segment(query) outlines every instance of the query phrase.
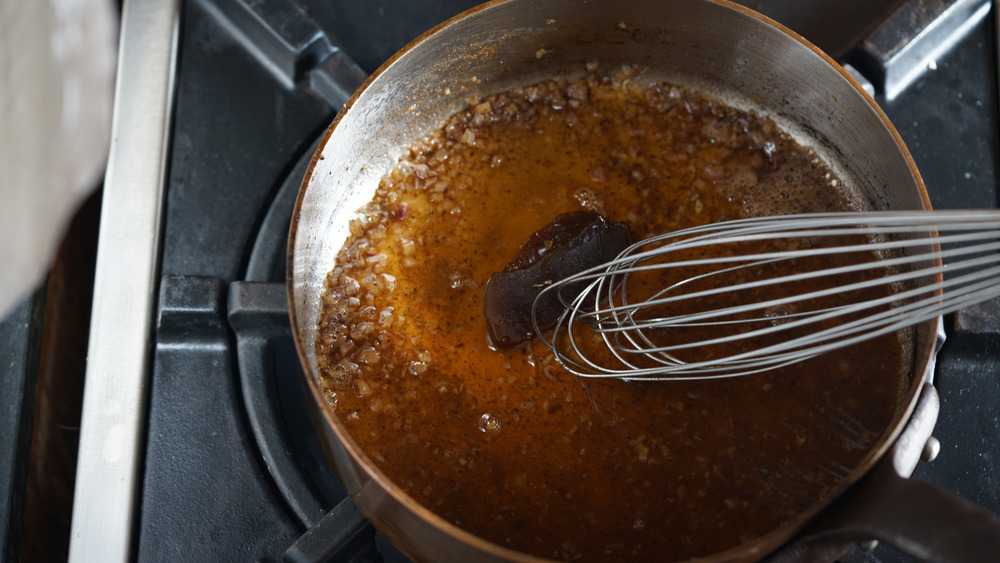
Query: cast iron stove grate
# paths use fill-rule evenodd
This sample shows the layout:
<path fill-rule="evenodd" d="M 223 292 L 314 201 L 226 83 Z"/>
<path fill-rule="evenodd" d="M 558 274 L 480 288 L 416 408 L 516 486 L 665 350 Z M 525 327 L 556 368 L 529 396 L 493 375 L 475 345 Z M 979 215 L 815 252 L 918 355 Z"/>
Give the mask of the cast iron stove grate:
<path fill-rule="evenodd" d="M 139 559 L 216 560 L 253 559 L 299 561 L 393 561 L 402 559 L 360 515 L 328 468 L 305 412 L 301 373 L 290 334 L 284 288 L 285 245 L 291 208 L 314 144 L 357 79 L 425 29 L 476 1 L 428 3 L 424 10 L 402 0 L 381 3 L 203 0 L 185 4 L 179 56 L 178 86 L 167 195 L 158 320 L 146 421 L 146 442 L 134 547 Z M 986 21 L 937 64 L 937 69 L 885 107 L 907 142 L 929 186 L 935 207 L 995 206 L 996 123 L 992 26 Z M 937 433 L 945 448 L 938 462 L 920 467 L 917 476 L 939 483 L 992 510 L 1000 512 L 1000 488 L 992 470 L 1000 441 L 993 406 L 1000 403 L 1000 338 L 996 309 L 986 308 L 956 319 L 936 378 L 944 403 Z M 874 553 L 851 552 L 850 560 L 899 560 L 894 553 L 879 547 Z M 971 111 L 958 95 L 987 106 L 980 112 Z M 363 64 L 360 72 L 346 55 Z"/>

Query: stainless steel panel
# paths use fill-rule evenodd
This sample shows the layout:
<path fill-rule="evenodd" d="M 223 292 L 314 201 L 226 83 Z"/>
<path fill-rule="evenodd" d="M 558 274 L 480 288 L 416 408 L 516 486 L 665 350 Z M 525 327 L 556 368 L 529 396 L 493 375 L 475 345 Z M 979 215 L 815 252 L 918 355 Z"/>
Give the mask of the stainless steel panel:
<path fill-rule="evenodd" d="M 167 135 L 171 114 L 179 0 L 126 0 L 123 7 L 117 83 L 110 154 L 105 180 L 97 262 L 70 545 L 70 561 L 127 561 L 130 557 L 138 471 L 140 467 L 146 378 L 149 371 L 149 337 L 152 329 Z"/>

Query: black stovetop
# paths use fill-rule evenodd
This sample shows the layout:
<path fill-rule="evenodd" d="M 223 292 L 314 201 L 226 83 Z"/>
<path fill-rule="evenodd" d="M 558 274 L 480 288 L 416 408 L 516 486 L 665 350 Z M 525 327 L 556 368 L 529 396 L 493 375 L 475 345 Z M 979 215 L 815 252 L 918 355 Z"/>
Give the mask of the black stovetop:
<path fill-rule="evenodd" d="M 350 91 L 383 61 L 423 31 L 478 2 L 474 0 L 291 1 L 259 3 L 283 18 L 286 37 L 320 37 L 298 47 L 268 41 L 266 19 L 255 19 L 243 0 L 189 0 L 183 5 L 174 117 L 165 204 L 158 317 L 147 405 L 146 440 L 133 547 L 142 560 L 317 560 L 370 561 L 401 559 L 358 513 L 326 464 L 305 413 L 298 362 L 291 339 L 284 289 L 284 246 L 293 201 L 313 147 Z M 997 111 L 995 43 L 993 18 L 987 18 L 896 99 L 882 104 L 912 152 L 928 186 L 933 206 L 941 208 L 997 207 Z M 1000 514 L 1000 322 L 989 306 L 947 320 L 950 334 L 935 379 L 943 402 L 936 434 L 944 447 L 936 461 L 920 465 L 915 476 L 937 483 Z M 823 19 L 787 3 L 745 3 L 776 17 L 836 56 L 844 56 L 864 26 L 894 2 L 866 3 L 865 13 Z M 852 552 L 849 559 L 901 561 L 897 553 L 881 546 L 871 553 Z M 822 1 L 819 8 L 836 11 L 839 3 Z M 0 332 L 21 319 L 15 316 L 0 325 Z"/>

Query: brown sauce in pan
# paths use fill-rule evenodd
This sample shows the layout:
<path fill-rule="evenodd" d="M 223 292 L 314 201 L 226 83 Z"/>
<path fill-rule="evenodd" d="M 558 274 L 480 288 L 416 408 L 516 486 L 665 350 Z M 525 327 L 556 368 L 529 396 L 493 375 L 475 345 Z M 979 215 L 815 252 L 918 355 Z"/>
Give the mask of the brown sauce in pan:
<path fill-rule="evenodd" d="M 523 241 L 561 212 L 594 208 L 611 220 L 627 222 L 637 237 L 719 220 L 764 214 L 855 209 L 855 204 L 820 159 L 795 144 L 768 119 L 734 109 L 696 93 L 662 83 L 642 84 L 641 76 L 626 68 L 611 77 L 553 81 L 476 101 L 412 147 L 403 161 L 383 180 L 373 201 L 361 211 L 327 284 L 316 347 L 322 387 L 330 404 L 360 447 L 389 478 L 426 507 L 460 527 L 500 545 L 540 556 L 563 560 L 678 560 L 718 553 L 760 536 L 802 513 L 841 484 L 880 439 L 895 414 L 906 375 L 899 338 L 892 336 L 769 373 L 716 382 L 649 383 L 579 380 L 565 373 L 537 341 L 510 350 L 490 351 L 482 311 L 484 282 L 514 257 Z"/>

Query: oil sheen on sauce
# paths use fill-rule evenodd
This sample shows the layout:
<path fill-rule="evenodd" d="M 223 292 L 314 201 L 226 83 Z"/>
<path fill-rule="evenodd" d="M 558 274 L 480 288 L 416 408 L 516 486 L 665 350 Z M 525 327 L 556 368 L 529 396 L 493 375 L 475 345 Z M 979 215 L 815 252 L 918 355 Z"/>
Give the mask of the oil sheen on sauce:
<path fill-rule="evenodd" d="M 361 210 L 327 283 L 317 343 L 322 390 L 349 432 L 380 470 L 416 500 L 450 522 L 499 545 L 557 560 L 680 560 L 717 553 L 762 536 L 811 507 L 838 487 L 882 436 L 895 414 L 906 371 L 898 338 L 891 336 L 780 370 L 726 381 L 649 383 L 577 379 L 563 371 L 538 341 L 508 350 L 490 350 L 483 315 L 483 284 L 516 255 L 522 242 L 560 213 L 591 208 L 613 221 L 626 221 L 637 238 L 703 223 L 757 215 L 857 208 L 825 165 L 810 152 L 797 146 L 768 119 L 736 110 L 697 93 L 663 83 L 644 83 L 636 69 L 621 69 L 609 76 L 556 80 L 474 101 L 427 138 L 420 140 L 382 182 L 373 201 Z"/>

